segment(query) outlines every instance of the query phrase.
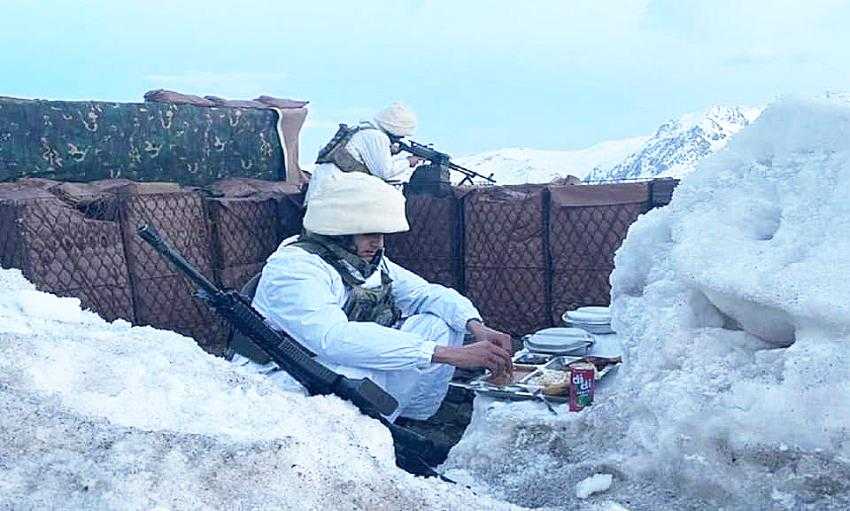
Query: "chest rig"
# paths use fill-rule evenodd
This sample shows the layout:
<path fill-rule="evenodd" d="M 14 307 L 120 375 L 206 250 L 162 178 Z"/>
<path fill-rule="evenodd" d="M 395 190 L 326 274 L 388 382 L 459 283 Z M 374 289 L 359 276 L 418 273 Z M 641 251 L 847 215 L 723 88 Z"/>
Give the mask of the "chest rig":
<path fill-rule="evenodd" d="M 359 126 L 350 127 L 345 124 L 340 124 L 338 130 L 327 145 L 320 150 L 316 161 L 317 164 L 328 163 L 333 163 L 344 172 L 360 172 L 372 174 L 365 164 L 356 159 L 346 147 L 348 143 L 354 135 L 360 131 L 367 129 L 378 129 L 370 124 L 365 123 Z"/>
<path fill-rule="evenodd" d="M 392 281 L 385 268 L 380 263 L 372 264 L 345 249 L 327 237 L 310 233 L 303 235 L 293 245 L 318 256 L 337 270 L 350 294 L 342 308 L 350 322 L 372 322 L 388 327 L 392 326 L 401 318 L 401 312 L 395 305 L 392 293 Z M 376 287 L 364 287 L 365 280 L 375 271 L 380 272 L 381 284 Z"/>

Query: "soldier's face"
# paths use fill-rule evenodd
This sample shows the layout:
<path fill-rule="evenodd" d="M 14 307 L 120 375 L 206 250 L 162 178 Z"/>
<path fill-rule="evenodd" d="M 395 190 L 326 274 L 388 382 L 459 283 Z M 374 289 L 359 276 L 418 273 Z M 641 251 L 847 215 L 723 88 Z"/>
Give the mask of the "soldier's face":
<path fill-rule="evenodd" d="M 357 255 L 367 261 L 371 260 L 384 246 L 384 234 L 368 233 L 370 234 L 357 234 L 353 236 L 353 240 Z"/>

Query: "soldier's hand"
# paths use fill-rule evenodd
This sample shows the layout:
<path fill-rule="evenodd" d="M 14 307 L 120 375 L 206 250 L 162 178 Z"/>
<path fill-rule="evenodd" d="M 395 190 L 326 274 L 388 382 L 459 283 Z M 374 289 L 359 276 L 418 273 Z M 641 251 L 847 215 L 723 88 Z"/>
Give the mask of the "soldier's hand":
<path fill-rule="evenodd" d="M 443 363 L 462 368 L 487 368 L 494 374 L 500 374 L 508 372 L 511 367 L 511 356 L 510 351 L 504 349 L 499 345 L 489 341 L 480 341 L 460 347 L 437 346 L 431 361 L 438 363 Z"/>
<path fill-rule="evenodd" d="M 407 157 L 408 162 L 410 168 L 413 168 L 425 162 L 426 161 L 425 159 L 418 156 L 412 155 Z"/>
<path fill-rule="evenodd" d="M 512 344 L 510 335 L 485 326 L 483 323 L 477 320 L 470 320 L 467 325 L 467 329 L 472 335 L 475 341 L 487 341 L 498 345 L 510 353 L 512 352 Z"/>

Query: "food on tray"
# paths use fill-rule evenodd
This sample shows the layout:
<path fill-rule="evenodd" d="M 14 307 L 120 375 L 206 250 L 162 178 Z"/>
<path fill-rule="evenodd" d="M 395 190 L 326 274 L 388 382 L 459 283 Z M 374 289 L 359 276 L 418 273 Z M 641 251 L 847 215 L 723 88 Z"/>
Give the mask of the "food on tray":
<path fill-rule="evenodd" d="M 486 381 L 491 384 L 501 386 L 518 383 L 521 380 L 536 370 L 538 367 L 518 364 L 514 364 L 512 374 L 502 374 L 490 376 Z"/>
<path fill-rule="evenodd" d="M 588 362 L 594 365 L 597 371 L 597 379 L 598 377 L 598 372 L 602 370 L 606 367 L 612 365 L 616 365 L 622 362 L 621 357 L 609 357 L 587 356 L 567 365 L 570 366 L 577 363 Z"/>
<path fill-rule="evenodd" d="M 542 388 L 542 392 L 547 395 L 569 395 L 570 375 L 568 371 L 550 370 L 542 370 L 539 375 L 535 376 L 530 384 L 538 386 Z"/>
<path fill-rule="evenodd" d="M 535 384 L 543 386 L 559 384 L 567 380 L 568 375 L 569 374 L 563 371 L 547 370 L 543 370 L 539 376 L 534 379 Z"/>

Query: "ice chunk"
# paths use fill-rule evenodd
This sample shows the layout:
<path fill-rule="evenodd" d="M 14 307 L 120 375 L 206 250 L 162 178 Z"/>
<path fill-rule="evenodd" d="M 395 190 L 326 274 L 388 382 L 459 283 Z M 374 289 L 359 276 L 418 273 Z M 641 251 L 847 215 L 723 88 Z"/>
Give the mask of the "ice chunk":
<path fill-rule="evenodd" d="M 595 493 L 603 492 L 609 489 L 613 480 L 613 476 L 610 474 L 594 474 L 594 475 L 581 481 L 577 484 L 575 489 L 576 495 L 580 499 L 585 499 Z"/>

